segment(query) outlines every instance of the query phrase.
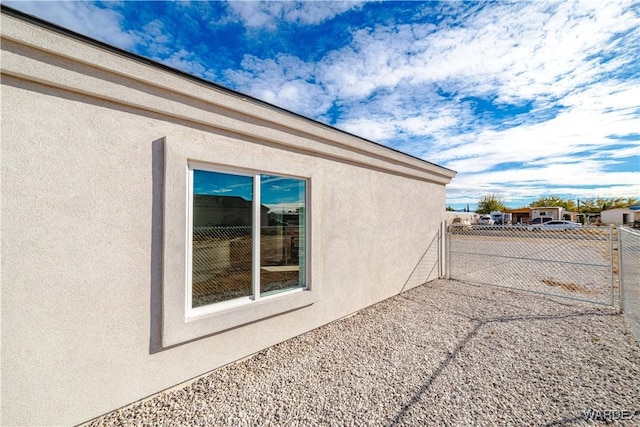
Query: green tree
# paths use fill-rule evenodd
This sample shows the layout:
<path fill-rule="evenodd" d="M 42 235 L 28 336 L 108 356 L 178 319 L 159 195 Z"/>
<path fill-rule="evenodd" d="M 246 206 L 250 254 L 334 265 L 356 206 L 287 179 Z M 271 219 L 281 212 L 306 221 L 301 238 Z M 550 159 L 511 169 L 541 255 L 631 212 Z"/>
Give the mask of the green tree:
<path fill-rule="evenodd" d="M 482 197 L 478 205 L 477 213 L 482 214 L 487 214 L 493 211 L 505 211 L 505 206 L 502 197 L 497 194 L 489 194 Z"/>
<path fill-rule="evenodd" d="M 541 197 L 530 204 L 530 207 L 561 207 L 566 210 L 572 212 L 577 210 L 577 205 L 575 200 L 569 199 L 564 199 L 558 196 L 552 195 Z"/>
<path fill-rule="evenodd" d="M 449 206 L 447 206 L 446 209 L 446 211 L 455 211 L 455 209 L 453 207 Z"/>
<path fill-rule="evenodd" d="M 597 200 L 598 204 L 603 208 L 600 210 L 613 209 L 618 208 L 625 207 L 626 205 L 623 198 L 619 197 L 612 197 L 608 199 L 604 198 L 598 198 Z"/>
<path fill-rule="evenodd" d="M 597 198 L 580 200 L 580 212 L 585 213 L 597 213 L 603 210 L 622 208 L 633 205 L 633 204 L 637 203 L 637 199 L 630 197 L 626 198 L 620 197 L 612 197 L 608 198 L 598 197 Z"/>
<path fill-rule="evenodd" d="M 603 202 L 602 200 L 590 199 L 581 199 L 579 205 L 579 213 L 593 213 L 600 212 Z"/>

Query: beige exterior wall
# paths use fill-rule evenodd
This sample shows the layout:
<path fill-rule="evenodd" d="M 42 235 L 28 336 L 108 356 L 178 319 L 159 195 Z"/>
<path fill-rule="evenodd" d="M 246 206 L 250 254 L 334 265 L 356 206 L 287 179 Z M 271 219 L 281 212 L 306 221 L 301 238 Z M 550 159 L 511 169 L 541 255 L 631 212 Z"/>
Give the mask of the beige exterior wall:
<path fill-rule="evenodd" d="M 530 216 L 532 220 L 533 219 L 541 217 L 550 217 L 555 220 L 559 220 L 563 219 L 563 207 L 537 207 L 535 208 L 531 208 L 530 212 L 531 212 Z"/>
<path fill-rule="evenodd" d="M 640 220 L 640 212 L 632 210 L 628 208 L 617 208 L 615 209 L 605 210 L 601 212 L 601 222 L 605 224 L 616 225 L 632 224 L 636 220 Z"/>
<path fill-rule="evenodd" d="M 450 225 L 455 223 L 456 220 L 458 223 L 467 224 L 477 224 L 478 219 L 480 215 L 474 212 L 459 212 L 445 211 L 445 218 Z"/>
<path fill-rule="evenodd" d="M 445 187 L 455 173 L 271 107 L 155 67 L 3 14 L 2 19 L 1 249 L 2 313 L 2 425 L 55 425 L 80 423 L 232 362 L 437 277 L 437 235 L 444 215 Z M 166 181 L 164 158 L 171 147 L 186 144 L 199 161 L 310 177 L 311 287 L 318 298 L 300 309 L 176 345 L 163 346 L 163 281 L 173 254 L 167 252 L 166 235 L 179 235 L 183 228 L 166 213 L 165 199 L 173 184 Z"/>

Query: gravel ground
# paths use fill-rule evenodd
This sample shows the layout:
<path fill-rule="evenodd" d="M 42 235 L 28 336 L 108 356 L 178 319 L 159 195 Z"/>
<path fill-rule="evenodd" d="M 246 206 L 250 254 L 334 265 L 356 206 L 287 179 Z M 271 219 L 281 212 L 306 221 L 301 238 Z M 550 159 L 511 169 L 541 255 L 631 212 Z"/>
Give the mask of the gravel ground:
<path fill-rule="evenodd" d="M 437 280 L 365 309 L 354 315 L 267 349 L 243 361 L 220 369 L 180 389 L 175 389 L 94 420 L 91 426 L 124 425 L 283 425 L 287 426 L 402 425 L 476 426 L 481 425 L 592 425 L 584 411 L 619 411 L 607 414 L 609 418 L 636 416 L 619 425 L 640 425 L 640 346 L 631 334 L 625 319 L 611 309 L 485 286 L 476 286 L 453 281 Z"/>

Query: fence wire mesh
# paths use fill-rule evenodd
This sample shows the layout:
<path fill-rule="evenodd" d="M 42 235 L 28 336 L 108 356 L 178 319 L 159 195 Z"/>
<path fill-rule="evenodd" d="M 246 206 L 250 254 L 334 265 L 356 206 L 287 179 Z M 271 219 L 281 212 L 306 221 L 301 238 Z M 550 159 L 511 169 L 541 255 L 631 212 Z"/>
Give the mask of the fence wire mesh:
<path fill-rule="evenodd" d="M 194 227 L 193 231 L 192 254 L 192 305 L 196 307 L 212 303 L 252 295 L 252 226 L 218 227 L 208 226 L 206 227 Z"/>
<path fill-rule="evenodd" d="M 251 226 L 205 226 L 194 227 L 192 245 L 192 306 L 197 307 L 213 303 L 252 295 L 253 238 Z M 260 252 L 261 266 L 293 266 L 275 271 L 261 271 L 261 291 L 266 292 L 300 285 L 299 269 L 295 268 L 299 263 L 300 249 L 299 226 L 266 226 L 260 228 Z"/>
<path fill-rule="evenodd" d="M 515 226 L 484 226 L 480 225 L 466 226 L 455 225 L 448 227 L 448 276 L 452 279 L 474 283 L 506 287 L 609 305 L 613 304 L 612 231 L 611 227 L 589 227 L 566 230 L 556 229 L 546 230 L 541 227 Z"/>
<path fill-rule="evenodd" d="M 625 227 L 618 227 L 618 246 L 619 266 L 621 306 L 622 311 L 628 320 L 632 330 L 639 342 L 640 340 L 640 231 L 635 230 Z"/>

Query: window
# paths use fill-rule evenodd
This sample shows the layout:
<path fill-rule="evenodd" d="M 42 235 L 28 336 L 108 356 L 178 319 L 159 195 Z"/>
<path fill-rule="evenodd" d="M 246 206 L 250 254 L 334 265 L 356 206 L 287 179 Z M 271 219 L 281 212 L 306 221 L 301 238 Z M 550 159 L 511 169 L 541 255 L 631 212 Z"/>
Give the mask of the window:
<path fill-rule="evenodd" d="M 286 152 L 274 152 L 271 156 L 256 155 L 249 150 L 239 157 L 236 144 L 226 146 L 223 140 L 212 149 L 211 141 L 188 141 L 166 138 L 163 140 L 164 172 L 162 191 L 162 209 L 155 218 L 162 223 L 162 320 L 162 347 L 172 346 L 309 307 L 319 300 L 322 272 L 314 266 L 311 250 L 320 251 L 320 241 L 315 237 L 319 219 L 312 221 L 314 201 L 312 191 L 322 192 L 322 180 L 313 180 L 313 169 L 294 154 Z"/>
<path fill-rule="evenodd" d="M 253 302 L 274 294 L 305 288 L 306 284 L 305 252 L 306 232 L 306 183 L 304 179 L 274 175 L 231 172 L 204 169 L 196 166 L 189 169 L 191 202 L 190 217 L 192 233 L 191 238 L 187 294 L 188 316 L 233 305 Z"/>

